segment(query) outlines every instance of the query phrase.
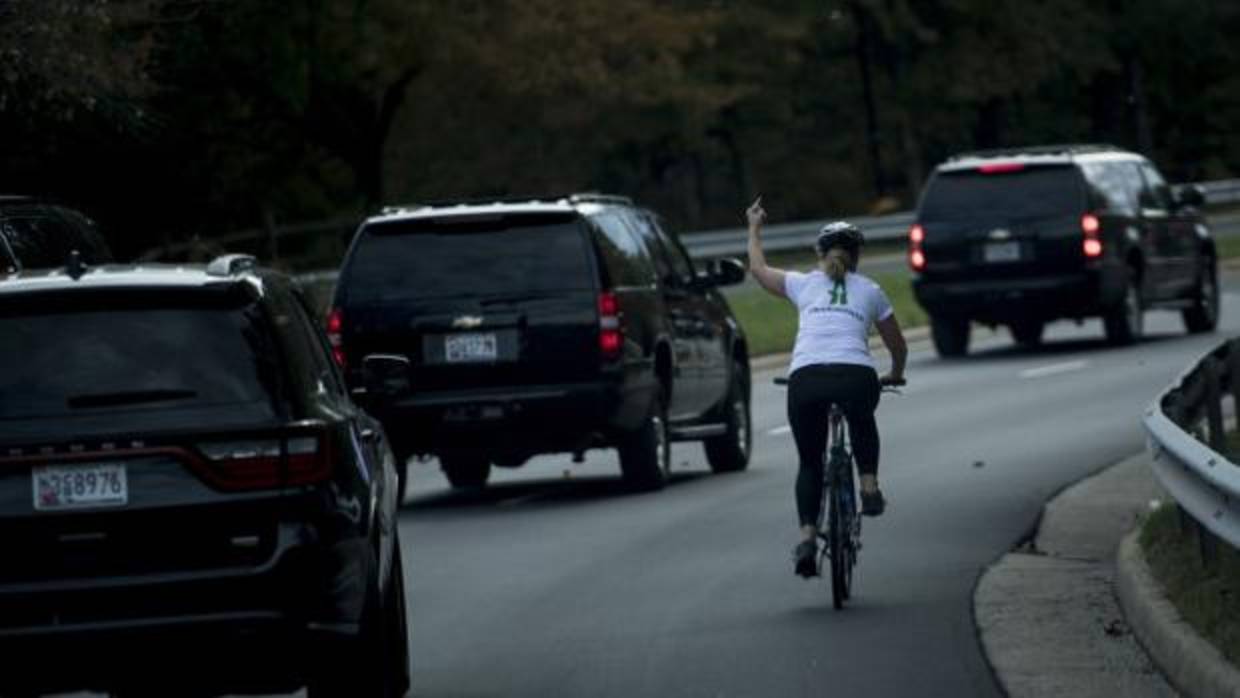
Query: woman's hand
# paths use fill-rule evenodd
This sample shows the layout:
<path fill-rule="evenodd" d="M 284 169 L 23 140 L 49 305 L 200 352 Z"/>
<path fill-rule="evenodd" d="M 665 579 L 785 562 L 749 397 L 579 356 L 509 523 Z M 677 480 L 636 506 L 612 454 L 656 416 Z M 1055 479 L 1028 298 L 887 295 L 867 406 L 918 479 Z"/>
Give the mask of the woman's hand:
<path fill-rule="evenodd" d="M 879 378 L 880 386 L 887 387 L 898 387 L 906 385 L 906 380 L 902 375 L 899 376 L 889 373 Z"/>
<path fill-rule="evenodd" d="M 761 196 L 759 196 L 746 211 L 746 216 L 750 229 L 754 229 L 760 227 L 766 220 L 767 215 L 761 204 Z"/>

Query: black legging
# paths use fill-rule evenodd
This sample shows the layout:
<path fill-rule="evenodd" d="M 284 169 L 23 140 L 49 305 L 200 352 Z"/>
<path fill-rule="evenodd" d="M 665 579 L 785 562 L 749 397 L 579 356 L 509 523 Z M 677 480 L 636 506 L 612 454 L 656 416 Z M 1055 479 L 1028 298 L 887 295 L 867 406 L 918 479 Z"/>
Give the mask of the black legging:
<path fill-rule="evenodd" d="M 828 416 L 831 403 L 838 404 L 844 412 L 849 427 L 850 445 L 860 474 L 876 475 L 879 459 L 879 437 L 874 412 L 878 404 L 881 390 L 876 371 L 866 366 L 845 364 L 807 365 L 794 371 L 789 378 L 787 405 L 789 421 L 795 440 L 800 462 L 796 488 L 798 514 L 802 525 L 816 525 L 819 517 L 824 475 L 824 454 L 829 429 Z"/>

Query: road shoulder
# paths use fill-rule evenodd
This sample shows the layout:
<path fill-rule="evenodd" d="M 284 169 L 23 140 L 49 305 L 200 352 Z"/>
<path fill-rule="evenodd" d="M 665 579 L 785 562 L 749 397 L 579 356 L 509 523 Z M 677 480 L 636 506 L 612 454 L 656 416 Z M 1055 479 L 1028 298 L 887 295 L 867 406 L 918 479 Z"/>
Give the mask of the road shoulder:
<path fill-rule="evenodd" d="M 974 611 L 981 644 L 1000 684 L 1009 696 L 1165 696 L 1177 695 L 1130 631 L 1115 593 L 1117 552 L 1121 538 L 1131 530 L 1151 500 L 1162 496 L 1144 454 L 1133 457 L 1073 485 L 1046 504 L 1036 538 L 1001 558 L 980 577 L 974 596 Z"/>

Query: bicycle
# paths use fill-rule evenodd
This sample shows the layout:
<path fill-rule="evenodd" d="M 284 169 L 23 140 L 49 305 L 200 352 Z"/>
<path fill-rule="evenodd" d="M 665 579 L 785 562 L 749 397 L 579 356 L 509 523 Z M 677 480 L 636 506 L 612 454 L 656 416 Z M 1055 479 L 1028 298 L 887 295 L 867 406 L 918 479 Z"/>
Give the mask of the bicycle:
<path fill-rule="evenodd" d="M 846 419 L 839 405 L 833 403 L 828 414 L 829 423 L 828 440 L 824 455 L 824 472 L 822 500 L 817 523 L 817 537 L 824 543 L 818 554 L 818 569 L 822 570 L 824 561 L 829 561 L 831 572 L 832 600 L 835 610 L 842 609 L 845 601 L 851 597 L 853 572 L 861 546 L 861 517 L 858 512 L 855 470 L 855 464 L 847 439 Z M 883 393 L 901 394 L 896 385 L 886 384 L 881 389 Z M 776 377 L 775 384 L 786 386 L 789 381 L 784 377 Z"/>

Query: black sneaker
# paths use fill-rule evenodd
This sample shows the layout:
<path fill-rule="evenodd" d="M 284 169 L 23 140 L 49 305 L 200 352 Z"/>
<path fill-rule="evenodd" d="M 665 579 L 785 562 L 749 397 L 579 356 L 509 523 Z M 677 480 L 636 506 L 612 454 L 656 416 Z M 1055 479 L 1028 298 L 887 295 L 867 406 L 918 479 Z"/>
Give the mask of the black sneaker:
<path fill-rule="evenodd" d="M 806 578 L 810 578 L 818 576 L 817 564 L 817 545 L 815 540 L 804 540 L 794 548 L 795 573 L 800 576 Z"/>
<path fill-rule="evenodd" d="M 862 514 L 866 516 L 875 517 L 882 515 L 885 510 L 885 500 L 881 491 L 876 489 L 873 493 L 861 492 Z"/>

